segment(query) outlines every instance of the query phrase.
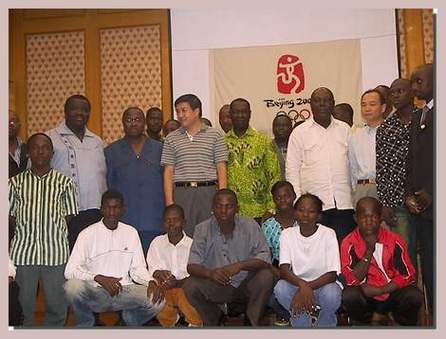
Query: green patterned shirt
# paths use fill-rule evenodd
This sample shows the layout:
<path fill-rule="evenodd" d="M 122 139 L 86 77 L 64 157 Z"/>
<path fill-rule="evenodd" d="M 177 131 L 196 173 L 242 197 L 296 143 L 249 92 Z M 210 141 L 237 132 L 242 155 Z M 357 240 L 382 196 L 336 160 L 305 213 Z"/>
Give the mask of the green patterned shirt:
<path fill-rule="evenodd" d="M 243 137 L 238 137 L 231 129 L 225 136 L 225 140 L 228 146 L 229 153 L 228 170 L 228 187 L 237 193 L 239 205 L 239 214 L 250 217 L 261 217 L 265 211 L 275 208 L 270 191 L 274 183 L 280 180 L 280 170 L 277 155 L 271 140 L 267 135 L 260 133 L 249 127 Z"/>

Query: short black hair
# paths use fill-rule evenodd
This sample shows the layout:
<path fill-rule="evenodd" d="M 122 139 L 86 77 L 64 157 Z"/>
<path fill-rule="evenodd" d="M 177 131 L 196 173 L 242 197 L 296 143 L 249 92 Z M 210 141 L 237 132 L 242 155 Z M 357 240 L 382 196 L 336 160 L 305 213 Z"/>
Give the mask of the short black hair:
<path fill-rule="evenodd" d="M 212 124 L 210 120 L 204 117 L 201 117 L 202 124 L 203 123 L 207 125 L 207 126 L 212 127 Z"/>
<path fill-rule="evenodd" d="M 148 117 L 150 113 L 154 112 L 157 111 L 155 112 L 159 112 L 163 113 L 161 109 L 158 107 L 152 107 L 148 109 L 146 113 L 147 118 Z"/>
<path fill-rule="evenodd" d="M 103 194 L 101 198 L 101 206 L 103 206 L 106 200 L 116 199 L 116 200 L 120 201 L 122 208 L 124 205 L 124 198 L 121 192 L 120 192 L 116 190 L 110 189 L 103 193 Z"/>
<path fill-rule="evenodd" d="M 349 117 L 353 118 L 354 113 L 353 109 L 351 105 L 347 103 L 340 103 L 336 105 L 335 104 L 335 109 L 337 108 L 341 110 L 343 113 L 348 114 Z"/>
<path fill-rule="evenodd" d="M 141 112 L 144 118 L 145 118 L 145 115 L 143 111 L 139 107 L 135 106 L 131 106 L 131 107 L 126 108 L 123 113 L 122 115 L 122 119 L 124 119 L 125 115 L 131 110 L 136 110 Z"/>
<path fill-rule="evenodd" d="M 27 148 L 29 148 L 29 146 L 34 138 L 38 136 L 42 136 L 46 137 L 50 144 L 52 150 L 54 150 L 54 148 L 52 140 L 47 134 L 39 132 L 34 134 L 29 137 L 26 143 Z"/>
<path fill-rule="evenodd" d="M 250 104 L 247 99 L 241 98 L 237 98 L 233 100 L 232 101 L 230 104 L 230 113 L 232 110 L 233 104 L 237 102 L 243 102 L 247 104 L 249 109 L 250 110 L 251 110 L 250 105 Z"/>
<path fill-rule="evenodd" d="M 183 220 L 185 217 L 184 210 L 180 205 L 176 204 L 173 204 L 166 206 L 163 212 L 163 218 L 165 217 L 168 212 L 173 211 L 178 212 L 182 218 Z"/>
<path fill-rule="evenodd" d="M 214 205 L 218 197 L 224 195 L 231 196 L 234 200 L 236 204 L 237 205 L 238 205 L 238 201 L 236 193 L 232 190 L 227 188 L 222 188 L 224 189 L 219 189 L 215 194 L 213 198 L 213 203 Z"/>
<path fill-rule="evenodd" d="M 363 97 L 368 94 L 372 93 L 376 93 L 378 94 L 381 105 L 386 104 L 386 99 L 382 94 L 380 91 L 375 88 L 376 89 L 369 89 L 364 92 L 361 96 L 361 102 L 363 98 Z"/>
<path fill-rule="evenodd" d="M 189 104 L 192 110 L 199 109 L 199 115 L 201 118 L 202 114 L 202 104 L 200 100 L 196 95 L 192 94 L 186 94 L 179 97 L 175 100 L 174 106 L 176 106 L 181 103 L 186 102 Z"/>
<path fill-rule="evenodd" d="M 279 112 L 279 114 L 278 112 L 273 120 L 273 125 L 274 123 L 277 119 L 278 119 L 282 117 L 287 118 L 291 123 L 292 124 L 293 124 L 293 120 L 288 116 L 288 114 L 281 112 Z"/>
<path fill-rule="evenodd" d="M 299 197 L 294 205 L 295 210 L 301 201 L 302 202 L 303 200 L 308 198 L 313 200 L 313 201 L 316 205 L 318 209 L 318 211 L 320 214 L 323 210 L 323 203 L 321 199 L 317 196 L 313 194 L 309 193 L 305 193 Z"/>
<path fill-rule="evenodd" d="M 360 199 L 358 201 L 355 207 L 355 211 L 357 215 L 357 211 L 360 209 L 361 205 L 365 203 L 366 202 L 370 202 L 374 203 L 376 208 L 379 215 L 382 215 L 382 205 L 379 201 L 379 200 L 373 197 L 371 197 L 367 196 Z"/>
<path fill-rule="evenodd" d="M 271 190 L 271 194 L 274 195 L 276 191 L 283 187 L 284 187 L 288 186 L 292 191 L 294 195 L 296 195 L 295 192 L 293 185 L 290 182 L 282 180 L 281 181 L 277 181 L 272 187 Z"/>
<path fill-rule="evenodd" d="M 73 100 L 82 100 L 86 102 L 88 106 L 88 112 L 92 111 L 91 110 L 91 105 L 87 97 L 83 96 L 85 95 L 76 94 L 71 96 L 65 101 L 64 107 L 64 111 L 65 113 L 69 110 L 71 103 L 72 105 Z"/>

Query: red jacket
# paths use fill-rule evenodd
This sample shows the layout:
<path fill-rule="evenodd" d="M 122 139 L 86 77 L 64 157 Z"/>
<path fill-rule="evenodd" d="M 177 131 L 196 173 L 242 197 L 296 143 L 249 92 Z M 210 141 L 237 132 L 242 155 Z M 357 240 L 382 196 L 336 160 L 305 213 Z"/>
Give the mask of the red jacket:
<path fill-rule="evenodd" d="M 345 280 L 346 285 L 352 286 L 358 286 L 364 283 L 375 286 L 382 286 L 387 284 L 391 281 L 401 288 L 409 285 L 415 282 L 415 270 L 409 258 L 407 246 L 399 235 L 381 227 L 378 231 L 378 243 L 383 244 L 382 257 L 382 270 L 373 255 L 369 264 L 367 276 L 363 281 L 358 281 L 353 273 L 353 269 L 363 256 L 366 250 L 366 244 L 357 227 L 356 229 L 343 239 L 340 252 L 341 262 L 341 272 Z M 383 301 L 388 298 L 388 294 L 373 297 L 378 300 Z"/>

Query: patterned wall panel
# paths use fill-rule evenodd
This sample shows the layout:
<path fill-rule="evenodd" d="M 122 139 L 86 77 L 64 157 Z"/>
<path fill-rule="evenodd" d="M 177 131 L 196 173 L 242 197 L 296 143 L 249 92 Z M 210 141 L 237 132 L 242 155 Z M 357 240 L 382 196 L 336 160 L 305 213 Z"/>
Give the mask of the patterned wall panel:
<path fill-rule="evenodd" d="M 424 52 L 425 62 L 428 63 L 432 63 L 434 56 L 434 36 L 433 13 L 432 9 L 423 9 L 422 13 L 423 27 Z"/>
<path fill-rule="evenodd" d="M 403 78 L 407 78 L 408 74 L 407 66 L 406 45 L 405 24 L 403 10 L 398 8 L 397 13 L 398 24 L 399 48 L 399 58 L 400 72 L 400 76 Z"/>
<path fill-rule="evenodd" d="M 102 135 L 105 142 L 109 143 L 123 136 L 121 119 L 122 113 L 127 107 L 138 106 L 144 111 L 153 106 L 161 107 L 162 98 L 161 83 L 161 69 L 160 28 L 158 24 L 149 26 L 103 29 L 100 34 L 101 60 L 101 83 L 102 105 Z"/>
<path fill-rule="evenodd" d="M 28 127 L 28 135 L 38 132 L 45 131 L 56 126 L 63 118 L 63 105 L 67 97 L 74 94 L 85 94 L 85 55 L 84 32 L 78 32 L 66 32 L 43 34 L 32 34 L 26 36 L 26 72 Z"/>

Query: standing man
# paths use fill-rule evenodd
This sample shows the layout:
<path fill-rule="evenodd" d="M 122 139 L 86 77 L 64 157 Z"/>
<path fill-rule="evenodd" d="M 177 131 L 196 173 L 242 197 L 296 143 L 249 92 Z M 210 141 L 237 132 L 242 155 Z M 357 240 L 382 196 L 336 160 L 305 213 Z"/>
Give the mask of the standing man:
<path fill-rule="evenodd" d="M 160 108 L 156 107 L 152 107 L 147 110 L 146 116 L 147 132 L 147 133 L 149 137 L 157 141 L 162 141 L 161 131 L 163 126 L 163 113 Z"/>
<path fill-rule="evenodd" d="M 280 170 L 277 155 L 271 139 L 266 135 L 258 132 L 249 126 L 251 114 L 250 103 L 245 99 L 239 98 L 232 101 L 230 105 L 230 110 L 233 127 L 225 136 L 229 151 L 228 174 L 228 187 L 236 193 L 239 201 L 240 214 L 247 217 L 254 218 L 260 225 L 262 217 L 266 212 L 274 209 L 274 204 L 271 193 L 271 188 L 276 182 L 280 180 Z"/>
<path fill-rule="evenodd" d="M 86 127 L 91 109 L 90 103 L 86 97 L 82 95 L 73 95 L 67 99 L 64 106 L 65 120 L 57 127 L 45 133 L 52 139 L 54 147 L 54 155 L 52 159 L 52 167 L 56 170 L 72 179 L 75 183 L 76 187 L 76 192 L 79 204 L 79 214 L 70 220 L 69 229 L 69 238 L 70 250 L 74 246 L 77 236 L 82 229 L 91 224 L 100 220 L 101 216 L 99 211 L 101 196 L 106 189 L 106 167 L 104 153 L 104 143 L 98 136 L 94 134 Z"/>
<path fill-rule="evenodd" d="M 126 206 L 122 221 L 133 226 L 138 230 L 145 254 L 152 239 L 161 234 L 162 212 L 164 205 L 162 179 L 162 168 L 160 164 L 162 148 L 162 143 L 144 135 L 145 119 L 143 111 L 135 106 L 125 109 L 122 118 L 123 127 L 125 136 L 109 145 L 104 151 L 107 165 L 107 184 L 110 189 L 115 189 L 122 193 L 126 202 Z"/>
<path fill-rule="evenodd" d="M 18 174 L 26 170 L 28 159 L 27 157 L 26 146 L 20 139 L 18 136 L 20 130 L 21 124 L 19 119 L 17 115 L 13 112 L 9 110 L 9 124 L 8 122 L 9 132 L 9 178 Z"/>
<path fill-rule="evenodd" d="M 228 161 L 228 152 L 221 132 L 214 128 L 207 126 L 201 122 L 202 108 L 201 102 L 198 97 L 192 94 L 186 94 L 178 98 L 175 102 L 175 107 L 181 127 L 167 136 L 164 143 L 162 154 L 161 163 L 164 167 L 164 194 L 166 206 L 176 203 L 183 207 L 185 213 L 186 223 L 185 232 L 188 236 L 193 237 L 195 225 L 206 219 L 211 215 L 212 199 L 217 188 L 225 188 L 227 184 L 226 162 Z"/>
<path fill-rule="evenodd" d="M 322 224 L 328 226 L 335 230 L 339 242 L 354 228 L 353 211 L 351 192 L 351 182 L 348 159 L 348 142 L 351 131 L 349 126 L 345 123 L 332 117 L 334 109 L 334 95 L 328 88 L 321 87 L 313 91 L 311 98 L 311 108 L 313 116 L 294 129 L 290 137 L 286 165 L 286 178 L 292 183 L 298 198 L 306 192 L 316 195 L 323 201 Z"/>
<path fill-rule="evenodd" d="M 341 103 L 334 106 L 333 117 L 338 120 L 343 121 L 346 123 L 351 127 L 353 126 L 353 117 L 354 113 L 353 109 L 350 104 L 346 103 Z"/>
<path fill-rule="evenodd" d="M 133 326 L 140 326 L 152 319 L 161 309 L 165 305 L 162 299 L 156 303 L 152 302 L 153 292 L 148 286 L 150 278 L 137 231 L 131 226 L 120 222 L 124 208 L 124 200 L 122 194 L 116 191 L 108 190 L 102 196 L 101 206 L 102 220 L 88 227 L 80 233 L 66 267 L 65 276 L 68 280 L 64 286 L 67 297 L 73 309 L 75 320 L 75 325 L 79 327 L 90 327 L 94 325 L 95 319 L 93 312 L 122 311 L 122 318 L 126 325 Z"/>
<path fill-rule="evenodd" d="M 406 189 L 407 195 L 405 201 L 407 207 L 411 213 L 411 218 L 416 226 L 416 233 L 419 241 L 422 271 L 427 291 L 428 303 L 432 310 L 434 309 L 433 291 L 433 278 L 435 267 L 435 260 L 433 255 L 435 251 L 434 230 L 433 218 L 434 212 L 434 201 L 435 191 L 433 181 L 434 175 L 434 131 L 435 127 L 434 123 L 433 78 L 433 64 L 426 64 L 416 69 L 411 76 L 411 85 L 414 93 L 417 98 L 425 101 L 425 106 L 421 109 L 416 111 L 412 120 L 412 124 L 410 132 L 410 140 L 407 164 Z"/>
<path fill-rule="evenodd" d="M 285 163 L 289 138 L 289 137 L 293 129 L 292 122 L 291 118 L 285 114 L 280 114 L 275 117 L 273 122 L 274 146 L 276 151 L 280 166 L 281 180 L 285 180 Z"/>
<path fill-rule="evenodd" d="M 219 304 L 234 302 L 247 303 L 246 320 L 252 326 L 258 325 L 272 291 L 274 277 L 270 267 L 271 260 L 268 246 L 262 231 L 254 221 L 237 215 L 238 207 L 237 198 L 234 192 L 228 189 L 222 189 L 217 192 L 213 199 L 213 216 L 197 226 L 191 248 L 187 269 L 191 276 L 186 281 L 183 286 L 184 291 L 189 302 L 197 311 L 203 322 L 204 326 L 218 326 L 221 315 Z"/>
<path fill-rule="evenodd" d="M 32 326 L 33 322 L 38 282 L 41 278 L 45 297 L 46 310 L 45 311 L 44 326 L 64 326 L 67 309 L 63 287 L 65 282 L 64 271 L 69 254 L 69 249 L 67 235 L 67 226 L 69 219 L 78 212 L 77 208 L 74 183 L 71 179 L 51 168 L 51 159 L 53 155 L 53 146 L 50 138 L 41 132 L 31 136 L 28 140 L 28 154 L 31 161 L 31 168 L 9 179 L 9 215 L 16 228 L 14 236 L 11 243 L 10 254 L 11 259 L 17 268 L 15 279 L 20 289 L 19 300 L 23 310 L 24 319 L 23 326 Z"/>
<path fill-rule="evenodd" d="M 360 198 L 368 196 L 377 198 L 376 179 L 376 132 L 378 127 L 383 121 L 383 116 L 386 106 L 383 98 L 380 92 L 375 89 L 365 91 L 361 97 L 361 115 L 366 124 L 361 128 L 356 130 L 350 138 L 348 152 L 353 191 L 353 204 L 355 207 Z"/>
<path fill-rule="evenodd" d="M 225 133 L 232 129 L 232 122 L 230 112 L 230 105 L 228 104 L 226 104 L 222 106 L 219 112 L 219 122 L 222 129 Z"/>
<path fill-rule="evenodd" d="M 392 98 L 396 111 L 386 119 L 377 129 L 376 142 L 376 167 L 377 191 L 378 199 L 383 206 L 382 212 L 384 221 L 398 233 L 399 233 L 408 246 L 409 254 L 412 262 L 416 262 L 416 229 L 411 225 L 408 212 L 404 205 L 406 193 L 405 187 L 407 159 L 409 146 L 411 122 L 414 110 L 413 95 L 410 81 L 406 79 L 395 79 L 391 85 L 391 92 Z"/>

